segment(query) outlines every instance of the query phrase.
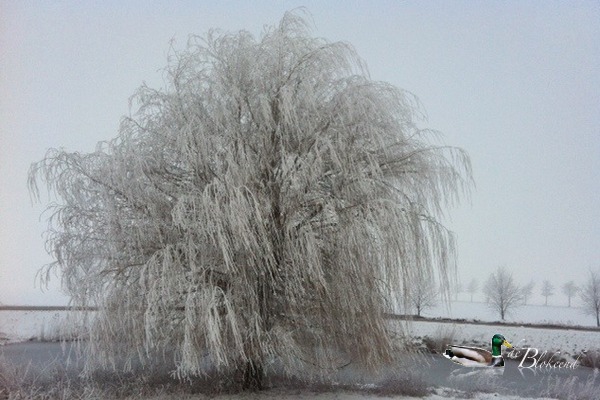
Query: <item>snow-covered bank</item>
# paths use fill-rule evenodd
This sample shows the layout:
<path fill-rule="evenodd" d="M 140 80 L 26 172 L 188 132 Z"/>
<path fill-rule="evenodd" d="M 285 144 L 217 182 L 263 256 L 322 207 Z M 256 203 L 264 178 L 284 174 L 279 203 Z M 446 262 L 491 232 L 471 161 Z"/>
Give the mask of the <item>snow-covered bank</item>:
<path fill-rule="evenodd" d="M 598 392 L 600 382 L 598 372 L 583 367 L 572 370 L 562 370 L 562 375 L 556 375 L 556 371 L 543 371 L 533 378 L 528 375 L 522 378 L 514 373 L 518 361 L 510 360 L 504 369 L 505 375 L 488 377 L 485 372 L 499 372 L 488 369 L 470 369 L 457 366 L 439 355 L 417 354 L 411 359 L 426 389 L 433 392 L 424 399 L 431 400 L 472 398 L 477 400 L 502 399 L 519 400 L 529 397 L 518 397 L 515 393 L 525 396 L 553 396 L 557 398 L 591 399 L 596 397 L 589 394 Z M 489 348 L 489 340 L 494 333 L 501 332 L 518 347 L 532 346 L 542 350 L 561 351 L 561 356 L 575 355 L 580 350 L 600 347 L 600 331 L 578 331 L 563 329 L 544 329 L 525 327 L 510 327 L 494 325 L 454 324 L 431 321 L 413 321 L 409 326 L 415 341 L 427 336 L 434 338 L 451 337 L 453 343 L 465 343 Z M 69 312 L 43 311 L 0 311 L 0 327 L 5 332 L 13 332 L 10 341 L 27 340 L 32 337 L 40 338 L 42 333 L 70 327 Z M 358 391 L 348 391 L 340 387 L 339 391 L 327 392 L 304 390 L 274 389 L 252 395 L 252 399 L 312 399 L 331 400 L 380 399 L 381 395 Z M 18 347 L 43 346 L 53 346 L 63 350 L 62 343 L 37 343 L 33 342 L 0 347 L 0 357 L 9 357 Z M 46 351 L 28 349 L 36 360 L 45 355 L 56 361 L 56 357 Z M 247 394 L 217 396 L 221 400 L 248 399 Z M 415 398 L 391 394 L 389 398 L 406 400 Z M 165 400 L 180 398 L 176 396 L 164 396 L 155 398 Z M 390 325 L 405 323 L 399 320 L 390 320 Z M 30 365 L 26 359 L 23 365 Z M 473 377 L 473 373 L 481 375 Z M 186 397 L 191 400 L 196 397 Z"/>
<path fill-rule="evenodd" d="M 526 348 L 530 347 L 549 352 L 558 352 L 568 359 L 574 359 L 585 351 L 600 351 L 600 331 L 583 331 L 567 329 L 542 329 L 529 327 L 503 326 L 492 325 L 454 324 L 426 321 L 414 321 L 409 325 L 410 333 L 418 343 L 425 337 L 436 339 L 449 338 L 453 343 L 470 345 L 489 349 L 492 336 L 496 333 L 501 333 L 517 348 Z"/>
<path fill-rule="evenodd" d="M 453 398 L 473 398 L 477 399 L 500 398 L 514 399 L 543 396 L 584 400 L 596 399 L 600 389 L 600 375 L 589 368 L 584 368 L 520 372 L 514 360 L 508 360 L 505 368 L 467 368 L 459 366 L 439 355 L 423 354 L 414 354 L 403 361 L 405 367 L 397 370 L 384 369 L 373 375 L 358 367 L 343 368 L 326 383 L 317 382 L 287 381 L 281 375 L 269 383 L 270 389 L 259 393 L 215 396 L 220 399 L 242 399 L 246 398 L 265 399 L 275 398 L 290 399 L 317 398 L 325 400 L 333 399 L 382 398 L 408 399 L 407 394 L 424 396 L 428 399 Z M 0 378 L 4 364 L 5 377 L 11 377 L 10 373 L 25 370 L 19 366 L 25 366 L 26 373 L 17 377 L 25 383 L 32 379 L 39 383 L 45 377 L 49 377 L 50 388 L 54 388 L 55 376 L 52 371 L 63 371 L 64 377 L 73 377 L 69 388 L 78 388 L 78 356 L 75 350 L 76 343 L 49 343 L 30 342 L 0 347 Z M 150 393 L 155 389 L 162 392 L 167 385 L 172 396 L 146 397 L 164 400 L 183 398 L 206 400 L 207 396 L 188 396 L 190 387 L 165 376 L 151 375 L 141 378 L 135 372 L 122 382 L 126 390 L 136 392 L 142 387 Z M 101 375 L 98 383 L 122 379 L 122 375 Z M 212 378 L 201 379 L 198 387 L 204 390 L 212 384 Z M 489 397 L 478 392 L 496 394 Z M 18 386 L 25 389 L 26 385 Z"/>
<path fill-rule="evenodd" d="M 269 390 L 264 392 L 251 394 L 225 395 L 214 397 L 218 400 L 245 400 L 249 399 L 256 400 L 306 400 L 310 399 L 319 400 L 379 400 L 383 398 L 378 395 L 367 395 L 359 393 L 347 393 L 343 392 L 323 393 L 298 393 L 292 390 L 285 391 L 275 390 Z M 408 397 L 404 396 L 382 397 L 397 400 L 439 400 L 464 399 L 466 398 L 474 400 L 498 400 L 499 396 L 495 393 L 461 393 L 451 392 L 440 389 L 430 395 L 423 397 Z M 541 397 L 534 398 L 514 396 L 502 396 L 502 400 L 525 400 L 529 399 L 544 400 L 552 400 L 551 398 Z M 205 400 L 204 396 L 200 397 L 189 397 L 188 400 Z M 172 399 L 166 397 L 163 399 Z"/>

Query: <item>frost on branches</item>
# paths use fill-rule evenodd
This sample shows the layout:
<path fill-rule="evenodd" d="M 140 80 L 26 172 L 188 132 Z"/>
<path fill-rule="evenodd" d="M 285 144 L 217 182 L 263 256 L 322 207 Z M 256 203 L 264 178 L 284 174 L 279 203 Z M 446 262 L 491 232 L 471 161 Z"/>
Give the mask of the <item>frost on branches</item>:
<path fill-rule="evenodd" d="M 259 385 L 268 362 L 276 358 L 290 374 L 315 365 L 328 369 L 350 361 L 372 367 L 392 360 L 392 343 L 383 315 L 406 300 L 411 281 L 437 276 L 446 284 L 455 261 L 453 236 L 440 222 L 442 210 L 468 191 L 472 181 L 468 157 L 462 150 L 432 143 L 432 132 L 415 126 L 422 117 L 415 97 L 386 83 L 372 81 L 360 59 L 349 45 L 311 37 L 302 17 L 287 13 L 278 26 L 267 29 L 259 40 L 243 31 L 231 35 L 213 31 L 202 37 L 192 37 L 184 51 L 172 50 L 165 72 L 166 88 L 158 90 L 143 86 L 132 96 L 133 113 L 122 121 L 118 136 L 89 154 L 52 150 L 30 169 L 30 188 L 37 195 L 39 182 L 45 182 L 60 201 L 51 207 L 47 244 L 56 261 L 45 270 L 58 270 L 75 306 L 97 306 L 99 310 L 89 334 L 89 364 L 108 366 L 115 357 L 139 357 L 148 364 L 165 348 L 173 351 L 181 377 L 202 374 L 207 361 L 223 372 L 241 371 L 249 385 Z"/>

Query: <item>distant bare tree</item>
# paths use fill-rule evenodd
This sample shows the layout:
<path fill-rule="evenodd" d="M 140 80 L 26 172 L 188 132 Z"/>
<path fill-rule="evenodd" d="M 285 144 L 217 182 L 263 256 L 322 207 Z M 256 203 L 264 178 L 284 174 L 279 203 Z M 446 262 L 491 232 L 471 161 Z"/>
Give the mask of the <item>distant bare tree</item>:
<path fill-rule="evenodd" d="M 453 300 L 455 301 L 459 300 L 458 299 L 459 294 L 463 292 L 464 290 L 463 286 L 461 282 L 457 282 L 453 287 L 452 292 L 454 297 Z"/>
<path fill-rule="evenodd" d="M 118 137 L 89 154 L 54 149 L 30 169 L 30 188 L 37 195 L 37 182 L 44 180 L 60 199 L 50 218 L 47 245 L 57 260 L 46 271 L 58 269 L 75 305 L 96 305 L 100 309 L 90 333 L 87 361 L 109 366 L 115 355 L 149 361 L 164 349 L 175 349 L 180 376 L 201 375 L 206 354 L 219 371 L 243 376 L 244 387 L 261 387 L 267 360 L 277 356 L 289 374 L 304 364 L 334 369 L 338 354 L 345 354 L 369 368 L 392 360 L 392 344 L 384 317 L 399 293 L 407 304 L 412 281 L 437 275 L 446 286 L 449 272 L 455 268 L 454 237 L 440 222 L 443 208 L 468 191 L 472 181 L 468 156 L 460 149 L 430 143 L 429 131 L 418 129 L 419 109 L 415 97 L 388 84 L 370 80 L 362 62 L 350 46 L 311 37 L 301 16 L 287 13 L 278 26 L 267 29 L 259 41 L 246 31 L 233 34 L 211 32 L 203 38 L 192 37 L 185 51 L 172 51 L 165 74 L 166 89 L 157 90 L 142 86 L 131 101 L 138 111 L 122 121 Z"/>
<path fill-rule="evenodd" d="M 579 290 L 579 289 L 575 283 L 571 280 L 563 285 L 562 287 L 562 291 L 568 298 L 568 307 L 571 307 L 571 301 L 572 297 L 576 295 Z"/>
<path fill-rule="evenodd" d="M 501 319 L 504 320 L 506 315 L 509 310 L 515 308 L 521 304 L 523 300 L 523 290 L 514 280 L 512 274 L 504 267 L 499 267 L 489 277 L 484 287 L 484 292 L 487 297 L 489 307 L 500 314 Z"/>
<path fill-rule="evenodd" d="M 534 285 L 535 287 L 535 282 L 531 281 L 529 283 L 521 287 L 521 289 L 522 305 L 526 305 L 529 299 L 533 293 Z"/>
<path fill-rule="evenodd" d="M 583 309 L 586 314 L 596 317 L 597 326 L 600 327 L 600 272 L 590 270 L 587 279 L 580 288 L 580 297 L 583 303 Z"/>
<path fill-rule="evenodd" d="M 433 279 L 424 277 L 418 278 L 411 284 L 411 288 L 409 289 L 410 303 L 417 316 L 421 316 L 422 311 L 426 309 L 431 308 L 437 305 L 438 295 L 438 289 Z"/>
<path fill-rule="evenodd" d="M 467 291 L 470 295 L 470 301 L 473 302 L 473 296 L 477 291 L 479 287 L 479 285 L 478 281 L 474 278 L 472 278 L 467 287 Z"/>
<path fill-rule="evenodd" d="M 545 306 L 549 305 L 548 304 L 548 297 L 554 295 L 554 287 L 549 280 L 545 280 L 542 282 L 541 293 L 543 297 L 544 295 L 545 299 Z"/>

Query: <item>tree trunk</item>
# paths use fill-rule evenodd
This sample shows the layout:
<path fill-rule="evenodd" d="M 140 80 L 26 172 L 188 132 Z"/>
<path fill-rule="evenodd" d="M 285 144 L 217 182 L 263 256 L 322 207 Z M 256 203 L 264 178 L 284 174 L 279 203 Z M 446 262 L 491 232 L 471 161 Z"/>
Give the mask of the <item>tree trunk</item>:
<path fill-rule="evenodd" d="M 242 386 L 242 390 L 259 391 L 263 389 L 264 377 L 264 372 L 262 364 L 262 361 L 258 361 L 252 360 L 253 361 L 248 361 L 245 367 Z"/>
<path fill-rule="evenodd" d="M 262 351 L 254 349 L 252 359 L 247 362 L 244 369 L 242 388 L 243 390 L 260 391 L 263 389 L 264 377 L 264 364 L 262 355 Z M 257 292 L 259 307 L 259 311 L 261 318 L 263 331 L 267 332 L 271 330 L 272 324 L 271 318 L 272 308 L 272 291 L 267 279 L 268 278 L 258 279 L 257 284 Z"/>
<path fill-rule="evenodd" d="M 273 287 L 272 289 L 270 278 L 265 276 L 258 276 L 256 284 L 258 308 L 261 319 L 262 329 L 266 332 L 270 331 L 273 323 L 272 319 L 273 315 Z M 273 247 L 275 263 L 275 270 L 267 272 L 273 274 L 277 274 L 280 268 L 282 257 L 282 250 L 280 241 L 278 239 L 283 231 L 283 222 L 280 214 L 279 195 L 280 191 L 278 186 L 273 185 L 272 194 L 272 214 L 273 228 L 272 226 Z M 252 391 L 261 391 L 264 387 L 264 381 L 265 375 L 262 351 L 258 351 L 259 355 L 255 355 L 245 365 L 243 377 L 242 389 Z M 267 173 L 268 181 L 272 183 L 272 178 L 270 174 L 277 169 L 277 164 L 274 160 L 271 170 Z"/>

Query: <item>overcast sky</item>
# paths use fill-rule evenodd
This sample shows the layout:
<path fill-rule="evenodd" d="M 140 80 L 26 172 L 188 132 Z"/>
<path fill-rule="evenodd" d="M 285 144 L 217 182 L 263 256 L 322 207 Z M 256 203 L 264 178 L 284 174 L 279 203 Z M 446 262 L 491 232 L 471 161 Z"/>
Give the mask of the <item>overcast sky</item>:
<path fill-rule="evenodd" d="M 160 88 L 170 40 L 182 49 L 188 34 L 202 34 L 212 27 L 234 32 L 243 28 L 259 36 L 265 25 L 276 24 L 285 11 L 304 5 L 312 15 L 313 34 L 334 41 L 349 41 L 368 65 L 372 79 L 386 81 L 417 94 L 429 116 L 421 125 L 442 131 L 446 143 L 464 148 L 471 156 L 477 185 L 470 202 L 450 211 L 447 225 L 458 234 L 460 278 L 466 283 L 475 276 L 481 283 L 496 266 L 506 265 L 522 283 L 549 279 L 557 286 L 567 280 L 581 281 L 589 268 L 600 269 L 600 2 L 521 1 L 261 1 L 258 6 L 249 1 L 14 1 L 0 0 L 0 304 L 66 304 L 68 299 L 60 293 L 58 276 L 44 293 L 34 279 L 39 268 L 52 260 L 45 252 L 42 234 L 47 224 L 39 219 L 44 206 L 32 204 L 25 184 L 30 163 L 40 160 L 49 148 L 60 147 L 79 152 L 93 152 L 96 142 L 116 137 L 120 117 L 128 112 L 128 99 L 142 82 Z M 549 301 L 562 304 L 560 293 Z"/>

